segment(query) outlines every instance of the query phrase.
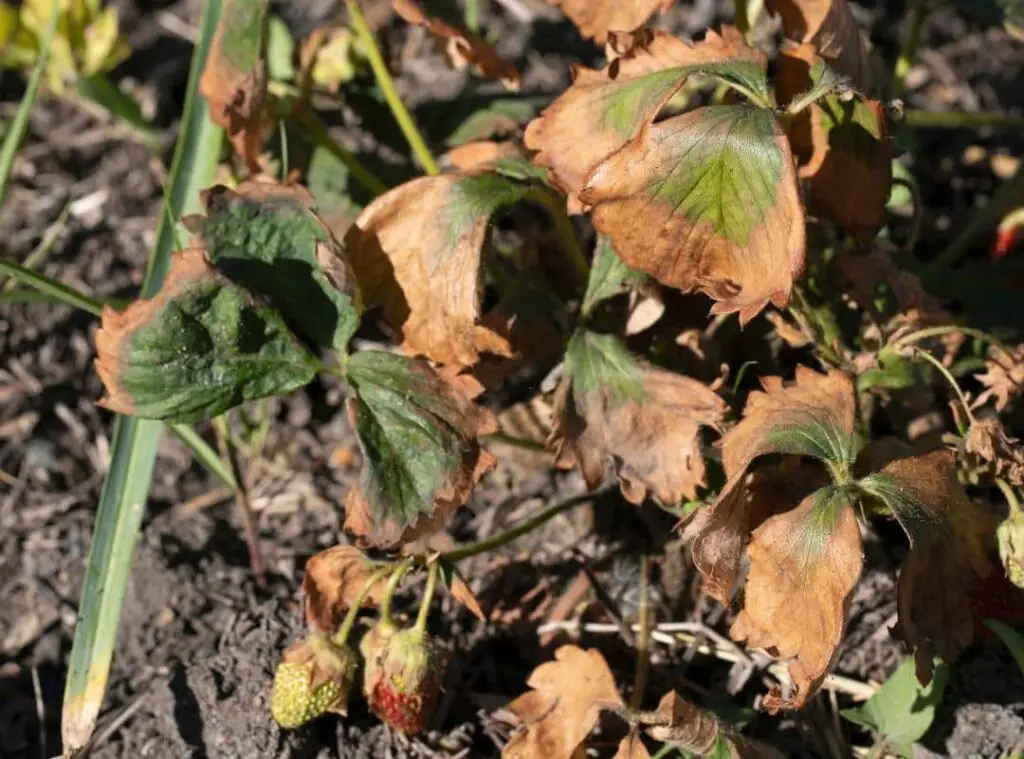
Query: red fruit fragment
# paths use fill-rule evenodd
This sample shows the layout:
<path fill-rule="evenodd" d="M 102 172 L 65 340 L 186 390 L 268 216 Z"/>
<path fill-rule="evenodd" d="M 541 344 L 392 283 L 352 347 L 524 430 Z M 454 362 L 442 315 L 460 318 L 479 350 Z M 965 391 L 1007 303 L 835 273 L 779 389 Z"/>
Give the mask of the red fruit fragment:
<path fill-rule="evenodd" d="M 432 717 L 440 695 L 446 658 L 443 648 L 423 631 L 414 628 L 400 631 L 378 630 L 385 625 L 378 625 L 365 636 L 360 647 L 366 659 L 364 682 L 364 693 L 372 711 L 395 729 L 410 736 L 422 731 Z"/>

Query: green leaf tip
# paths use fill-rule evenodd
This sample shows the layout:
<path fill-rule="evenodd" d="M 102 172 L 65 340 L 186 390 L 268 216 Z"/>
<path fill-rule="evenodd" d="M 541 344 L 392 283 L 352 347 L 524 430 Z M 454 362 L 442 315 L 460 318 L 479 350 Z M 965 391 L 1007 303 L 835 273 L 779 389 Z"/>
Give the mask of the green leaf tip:
<path fill-rule="evenodd" d="M 254 292 L 279 311 L 301 336 L 317 346 L 345 354 L 349 340 L 358 327 L 362 307 L 359 287 L 340 244 L 316 212 L 314 199 L 303 186 L 247 181 L 234 190 L 219 185 L 201 194 L 207 215 L 189 217 L 184 221 L 208 253 L 211 263 L 226 277 Z"/>
<path fill-rule="evenodd" d="M 96 337 L 97 351 L 96 368 L 108 392 L 101 405 L 119 413 L 172 422 L 186 422 L 213 417 L 246 401 L 289 392 L 310 382 L 320 364 L 291 333 L 279 315 L 244 289 L 214 272 L 202 250 L 194 248 L 175 254 L 164 285 L 153 299 L 136 301 L 125 310 L 104 309 L 103 324 Z"/>

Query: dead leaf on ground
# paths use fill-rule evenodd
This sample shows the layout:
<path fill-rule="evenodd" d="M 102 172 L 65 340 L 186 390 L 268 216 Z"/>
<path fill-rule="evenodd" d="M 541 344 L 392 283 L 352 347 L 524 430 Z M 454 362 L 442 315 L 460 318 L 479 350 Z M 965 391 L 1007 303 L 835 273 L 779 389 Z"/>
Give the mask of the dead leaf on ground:
<path fill-rule="evenodd" d="M 309 624 L 326 633 L 333 633 L 339 625 L 346 611 L 356 599 L 371 578 L 376 568 L 364 553 L 354 546 L 337 545 L 316 554 L 310 558 L 306 565 L 302 588 L 306 601 L 306 617 Z M 379 603 L 386 583 L 386 578 L 381 578 L 369 589 L 361 605 L 375 605 Z"/>
<path fill-rule="evenodd" d="M 771 711 L 800 708 L 816 692 L 836 656 L 846 630 L 848 599 L 860 576 L 863 562 L 860 533 L 850 491 L 829 485 L 807 497 L 796 508 L 769 518 L 753 532 L 747 551 L 751 566 L 744 587 L 744 605 L 731 628 L 730 635 L 736 640 L 745 640 L 748 646 L 765 649 L 778 659 L 787 660 L 795 692 L 786 700 L 772 694 L 765 699 L 765 707 Z"/>
<path fill-rule="evenodd" d="M 521 75 L 515 67 L 500 57 L 494 47 L 470 34 L 435 18 L 428 17 L 414 0 L 392 0 L 392 6 L 397 14 L 408 23 L 425 28 L 433 34 L 447 42 L 448 57 L 457 68 L 472 66 L 485 77 L 501 81 L 508 90 L 518 91 L 521 84 Z"/>
<path fill-rule="evenodd" d="M 994 534 L 996 524 L 992 515 L 969 498 L 958 481 L 952 453 L 943 450 L 895 461 L 878 473 L 860 480 L 862 487 L 890 507 L 908 535 L 911 545 L 898 580 L 898 632 L 914 652 L 918 679 L 923 683 L 930 681 L 935 654 L 950 663 L 973 640 L 974 621 L 969 600 L 970 591 L 977 577 L 986 577 L 991 567 L 990 554 L 995 553 Z"/>
<path fill-rule="evenodd" d="M 990 348 L 988 357 L 985 361 L 985 372 L 979 374 L 975 377 L 986 388 L 973 404 L 978 407 L 994 397 L 996 409 L 1002 411 L 1016 397 L 1024 391 L 1024 344 L 1019 344 L 1008 353 L 997 347 Z"/>
<path fill-rule="evenodd" d="M 586 38 L 592 38 L 599 43 L 603 43 L 610 31 L 631 31 L 641 26 L 656 12 L 665 12 L 675 2 L 672 0 L 548 0 L 551 4 L 560 8 L 579 30 L 581 35 Z"/>
<path fill-rule="evenodd" d="M 781 17 L 784 33 L 790 40 L 812 43 L 823 58 L 841 74 L 849 78 L 857 89 L 867 92 L 871 85 L 871 73 L 865 44 L 859 29 L 846 0 L 766 0 L 768 12 Z"/>
<path fill-rule="evenodd" d="M 863 243 L 870 242 L 886 222 L 886 208 L 892 185 L 892 154 L 883 105 L 855 92 L 845 96 L 833 94 L 825 96 L 795 116 L 789 123 L 786 131 L 799 165 L 799 176 L 809 182 L 807 201 L 810 212 L 834 221 Z M 786 105 L 796 96 L 808 90 L 822 76 L 825 64 L 812 44 L 805 44 L 782 51 L 777 61 L 776 90 L 780 105 Z"/>
<path fill-rule="evenodd" d="M 749 47 L 735 28 L 726 26 L 718 34 L 710 29 L 702 42 L 690 43 L 664 32 L 648 32 L 642 41 L 598 71 L 577 65 L 572 69 L 573 83 L 541 115 L 529 123 L 523 137 L 526 147 L 537 152 L 534 162 L 552 171 L 553 181 L 567 194 L 569 211 L 577 214 L 583 209 L 578 196 L 589 173 L 607 157 L 627 144 L 663 107 L 682 86 L 690 72 L 686 67 L 735 60 L 763 69 L 767 64 L 763 55 Z"/>
<path fill-rule="evenodd" d="M 605 480 L 605 461 L 610 461 L 620 481 L 624 498 L 639 505 L 649 491 L 664 504 L 677 504 L 684 498 L 696 499 L 698 488 L 705 485 L 705 464 L 701 448 L 700 431 L 703 426 L 719 430 L 726 408 L 724 401 L 706 385 L 682 375 L 662 370 L 633 358 L 614 337 L 581 331 L 571 340 L 566 359 L 566 376 L 556 394 L 554 414 L 557 421 L 550 443 L 556 451 L 558 465 L 567 468 L 578 463 L 588 486 L 594 489 Z"/>
<path fill-rule="evenodd" d="M 727 481 L 713 505 L 700 509 L 683 532 L 693 540 L 693 557 L 695 565 L 704 577 L 706 593 L 727 605 L 731 591 L 739 578 L 742 553 L 752 527 L 745 483 L 747 467 L 758 457 L 770 453 L 809 455 L 822 460 L 853 463 L 856 444 L 854 433 L 855 405 L 852 382 L 848 376 L 837 370 L 822 374 L 798 365 L 794 383 L 785 386 L 781 377 L 762 377 L 763 391 L 752 392 L 748 398 L 743 417 L 722 439 L 723 463 Z"/>
<path fill-rule="evenodd" d="M 268 117 L 265 107 L 268 78 L 265 53 L 266 41 L 266 3 L 254 3 L 247 0 L 226 0 L 199 84 L 199 91 L 208 102 L 211 121 L 224 128 L 233 147 L 251 172 L 260 172 L 259 157 L 262 145 L 263 133 Z"/>
<path fill-rule="evenodd" d="M 366 304 L 381 306 L 385 319 L 401 333 L 400 346 L 410 354 L 423 355 L 437 363 L 468 367 L 477 363 L 482 352 L 510 357 L 512 351 L 507 338 L 480 324 L 480 306 L 483 272 L 480 259 L 490 217 L 499 209 L 522 198 L 528 187 L 489 171 L 468 175 L 446 175 L 416 178 L 375 199 L 360 215 L 345 237 L 345 244 Z"/>
<path fill-rule="evenodd" d="M 522 720 L 525 729 L 514 735 L 502 753 L 502 759 L 580 759 L 584 756 L 583 744 L 599 718 L 601 710 L 608 706 L 624 706 L 623 702 L 616 688 L 614 678 L 600 652 L 595 649 L 585 650 L 569 644 L 556 650 L 554 661 L 544 663 L 534 670 L 527 682 L 532 690 L 522 695 L 509 704 L 508 708 Z"/>
<path fill-rule="evenodd" d="M 648 735 L 658 742 L 672 745 L 700 756 L 726 756 L 732 759 L 782 759 L 782 755 L 774 749 L 756 741 L 750 740 L 737 733 L 729 726 L 719 722 L 711 713 L 683 699 L 674 691 L 670 691 L 661 700 L 654 714 L 655 723 L 647 729 Z"/>

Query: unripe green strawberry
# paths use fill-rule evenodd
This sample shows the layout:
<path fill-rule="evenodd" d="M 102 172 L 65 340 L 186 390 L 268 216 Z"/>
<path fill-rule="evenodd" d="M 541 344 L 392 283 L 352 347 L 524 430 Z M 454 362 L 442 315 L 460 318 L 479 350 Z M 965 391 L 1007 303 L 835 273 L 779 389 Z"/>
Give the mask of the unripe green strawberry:
<path fill-rule="evenodd" d="M 309 638 L 294 644 L 285 651 L 275 673 L 271 702 L 271 713 L 276 722 L 283 728 L 296 728 L 328 711 L 345 715 L 348 698 L 355 676 L 358 663 L 357 655 L 346 646 L 340 646 L 321 633 L 315 633 Z"/>
<path fill-rule="evenodd" d="M 364 680 L 364 693 L 373 712 L 397 730 L 410 735 L 420 732 L 431 718 L 440 694 L 446 658 L 444 650 L 422 630 L 414 628 L 370 637 L 373 631 L 364 638 L 365 647 L 361 645 L 366 661 Z"/>

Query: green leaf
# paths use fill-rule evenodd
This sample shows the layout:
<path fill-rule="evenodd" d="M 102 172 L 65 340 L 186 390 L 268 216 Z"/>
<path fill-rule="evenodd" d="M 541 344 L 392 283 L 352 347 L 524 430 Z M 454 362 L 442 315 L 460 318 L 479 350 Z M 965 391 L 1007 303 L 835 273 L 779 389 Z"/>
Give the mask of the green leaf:
<path fill-rule="evenodd" d="M 628 400 L 642 401 L 647 394 L 635 360 L 616 336 L 599 334 L 585 330 L 578 330 L 570 340 L 565 356 L 565 370 L 573 385 L 573 392 L 577 394 L 596 392 L 607 395 L 615 405 Z"/>
<path fill-rule="evenodd" d="M 248 182 L 234 190 L 216 186 L 202 195 L 207 214 L 186 219 L 188 226 L 200 239 L 215 267 L 229 279 L 261 296 L 284 316 L 302 336 L 318 346 L 345 354 L 349 340 L 358 327 L 361 308 L 358 286 L 338 243 L 323 220 L 315 213 L 313 197 L 302 187 Z"/>
<path fill-rule="evenodd" d="M 425 362 L 379 351 L 362 351 L 349 358 L 346 377 L 356 393 L 346 404 L 364 457 L 358 489 L 351 491 L 347 504 L 346 527 L 374 546 L 392 545 L 444 519 L 465 502 L 479 477 L 493 464 L 493 458 L 480 447 L 477 436 L 495 431 L 494 417 L 444 382 Z"/>
<path fill-rule="evenodd" d="M 137 301 L 124 311 L 105 310 L 102 329 L 97 336 L 97 369 L 109 393 L 103 404 L 119 413 L 174 422 L 184 422 L 215 417 L 243 402 L 290 392 L 310 382 L 320 364 L 292 334 L 278 313 L 259 302 L 248 291 L 216 274 L 199 248 L 176 253 L 164 286 L 154 299 Z"/>
<path fill-rule="evenodd" d="M 267 60 L 268 74 L 272 80 L 289 82 L 294 79 L 295 71 L 293 60 L 295 49 L 295 43 L 285 22 L 277 15 L 271 15 L 268 20 L 267 41 Z"/>
<path fill-rule="evenodd" d="M 902 756 L 910 757 L 913 743 L 924 736 L 934 720 L 935 712 L 941 701 L 948 678 L 948 668 L 940 662 L 936 663 L 935 674 L 928 686 L 921 686 L 917 681 L 913 659 L 906 659 L 893 674 L 870 699 L 861 706 L 842 710 L 841 715 L 851 722 L 874 732 L 883 740 L 897 749 Z"/>
<path fill-rule="evenodd" d="M 642 276 L 629 268 L 616 254 L 609 238 L 599 234 L 593 260 L 591 264 L 590 273 L 587 289 L 581 308 L 581 313 L 585 319 L 600 302 L 617 294 L 625 281 L 638 279 Z"/>
<path fill-rule="evenodd" d="M 155 422 L 119 416 L 114 425 L 111 446 L 111 465 L 101 491 L 75 630 L 64 694 L 61 730 L 65 755 L 74 756 L 90 741 L 104 698 L 128 575 L 143 516 L 162 426 Z M 161 217 L 142 290 L 143 295 L 155 294 L 165 273 L 174 236 L 174 218 L 186 211 L 198 209 L 198 191 L 211 179 L 218 160 L 223 133 L 210 123 L 204 101 L 196 97 L 197 85 L 220 12 L 219 0 L 206 3 L 191 65 L 179 135 L 170 170 L 164 200 L 169 216 Z"/>
<path fill-rule="evenodd" d="M 985 620 L 986 626 L 1002 640 L 1009 650 L 1022 674 L 1024 676 L 1024 636 L 1021 632 L 998 620 L 993 619 Z"/>
<path fill-rule="evenodd" d="M 542 102 L 540 98 L 517 98 L 497 98 L 470 115 L 457 126 L 447 138 L 445 144 L 450 147 L 456 147 L 471 142 L 495 138 L 496 134 L 516 132 L 522 122 L 536 115 Z"/>

